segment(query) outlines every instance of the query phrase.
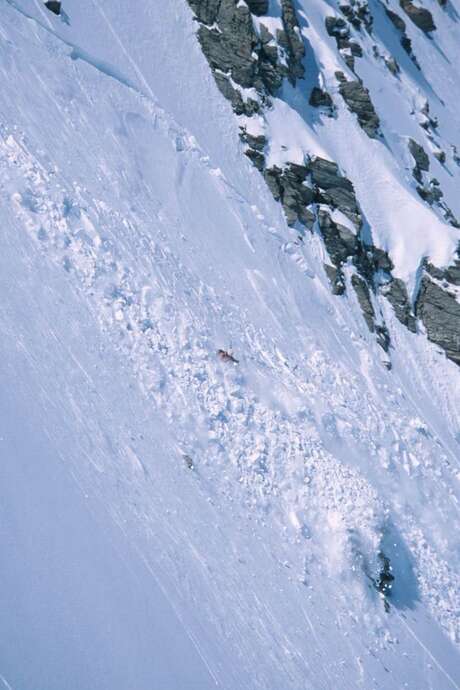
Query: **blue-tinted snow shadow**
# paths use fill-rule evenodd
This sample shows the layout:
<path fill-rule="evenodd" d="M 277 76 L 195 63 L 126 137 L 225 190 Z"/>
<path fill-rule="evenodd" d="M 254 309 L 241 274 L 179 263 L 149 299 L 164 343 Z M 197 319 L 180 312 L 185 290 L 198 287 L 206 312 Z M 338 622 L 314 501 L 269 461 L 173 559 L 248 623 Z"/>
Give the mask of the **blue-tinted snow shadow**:
<path fill-rule="evenodd" d="M 400 39 L 400 34 L 393 25 L 391 21 L 386 15 L 384 7 L 376 0 L 371 0 L 370 5 L 372 13 L 374 17 L 374 33 L 380 40 L 385 47 L 409 76 L 421 87 L 425 89 L 430 93 L 442 104 L 442 101 L 432 87 L 425 77 L 421 69 L 416 66 L 410 57 L 401 46 Z M 405 17 L 404 20 L 407 24 Z"/>
<path fill-rule="evenodd" d="M 403 539 L 397 527 L 390 521 L 387 525 L 382 539 L 381 548 L 382 552 L 389 558 L 395 580 L 394 581 L 389 601 L 396 609 L 414 609 L 417 603 L 420 599 L 420 595 L 416 576 L 414 571 L 413 562 L 413 558 Z"/>

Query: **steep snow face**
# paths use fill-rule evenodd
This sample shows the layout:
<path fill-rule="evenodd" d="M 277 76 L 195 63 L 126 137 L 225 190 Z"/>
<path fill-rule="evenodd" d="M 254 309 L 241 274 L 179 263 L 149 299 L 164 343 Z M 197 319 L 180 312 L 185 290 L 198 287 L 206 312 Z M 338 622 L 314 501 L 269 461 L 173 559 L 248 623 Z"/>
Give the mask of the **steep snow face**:
<path fill-rule="evenodd" d="M 217 89 L 195 38 L 196 27 L 186 2 L 151 3 L 134 9 L 125 2 L 65 2 L 67 23 L 31 0 L 3 2 L 0 32 L 0 189 L 2 305 L 2 477 L 7 487 L 1 537 L 8 560 L 1 585 L 11 615 L 2 617 L 1 677 L 4 687 L 135 687 L 257 689 L 458 688 L 460 598 L 458 524 L 460 399 L 459 370 L 423 338 L 398 323 L 389 304 L 381 306 L 393 338 L 392 370 L 388 372 L 382 352 L 367 329 L 353 291 L 334 297 L 322 267 L 327 252 L 317 232 L 303 242 L 296 227 L 290 229 L 260 174 L 245 159 L 232 111 Z M 318 156 L 329 151 L 357 187 L 339 124 L 349 120 L 350 152 L 360 137 L 362 158 L 384 175 L 386 158 L 344 109 L 337 120 L 310 128 L 308 139 Z M 385 601 L 378 591 L 387 558 L 395 581 Z M 327 6 L 314 2 L 308 24 L 320 33 Z M 282 111 L 289 99 L 270 113 L 270 126 L 282 133 Z M 217 350 L 233 351 L 237 364 L 218 358 Z M 308 135 L 294 130 L 289 140 L 299 147 Z"/>

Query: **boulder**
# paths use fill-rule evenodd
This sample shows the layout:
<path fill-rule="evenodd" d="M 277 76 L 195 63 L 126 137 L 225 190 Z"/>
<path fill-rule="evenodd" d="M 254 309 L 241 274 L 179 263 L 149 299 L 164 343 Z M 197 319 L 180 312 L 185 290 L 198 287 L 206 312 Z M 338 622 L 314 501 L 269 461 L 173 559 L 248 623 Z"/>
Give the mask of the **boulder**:
<path fill-rule="evenodd" d="M 326 107 L 333 108 L 333 102 L 331 96 L 325 91 L 320 88 L 315 86 L 312 90 L 310 96 L 309 100 L 309 104 L 314 107 Z"/>
<path fill-rule="evenodd" d="M 46 8 L 48 9 L 56 15 L 60 16 L 61 12 L 61 4 L 60 0 L 48 0 L 45 4 Z"/>
<path fill-rule="evenodd" d="M 425 33 L 429 33 L 436 30 L 436 29 L 431 12 L 425 8 L 416 5 L 410 0 L 400 0 L 400 6 L 415 25 Z"/>

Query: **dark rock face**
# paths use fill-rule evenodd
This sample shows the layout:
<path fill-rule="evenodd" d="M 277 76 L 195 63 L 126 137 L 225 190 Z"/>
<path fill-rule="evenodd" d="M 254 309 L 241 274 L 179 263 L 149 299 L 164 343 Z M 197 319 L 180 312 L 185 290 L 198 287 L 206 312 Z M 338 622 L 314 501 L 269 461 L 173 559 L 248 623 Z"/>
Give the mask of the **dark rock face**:
<path fill-rule="evenodd" d="M 375 311 L 371 299 L 369 288 L 365 280 L 356 274 L 352 275 L 352 284 L 359 302 L 363 315 L 370 332 L 376 333 L 379 345 L 387 352 L 390 346 L 390 338 L 386 326 L 375 323 Z"/>
<path fill-rule="evenodd" d="M 411 331 L 415 333 L 416 331 L 416 320 L 412 312 L 409 300 L 405 283 L 401 280 L 397 278 L 394 278 L 382 288 L 382 294 L 384 294 L 394 309 L 395 314 L 399 321 Z"/>
<path fill-rule="evenodd" d="M 309 104 L 314 107 L 322 107 L 333 108 L 333 102 L 331 96 L 325 91 L 316 86 L 312 89 L 309 100 Z"/>
<path fill-rule="evenodd" d="M 328 34 L 336 39 L 339 49 L 341 48 L 348 47 L 349 43 L 349 39 L 350 31 L 347 22 L 340 17 L 328 16 L 325 20 L 325 24 Z"/>
<path fill-rule="evenodd" d="M 286 168 L 282 169 L 275 167 L 265 170 L 265 179 L 275 199 L 281 202 L 289 225 L 293 225 L 298 221 L 310 230 L 313 226 L 315 218 L 313 213 L 306 207 L 312 203 L 314 197 L 313 190 L 306 183 L 307 177 L 309 172 L 307 167 L 302 165 L 290 164 Z"/>
<path fill-rule="evenodd" d="M 324 268 L 327 275 L 331 284 L 331 290 L 334 295 L 343 295 L 346 289 L 343 277 L 342 271 L 339 269 L 328 264 L 324 264 Z"/>
<path fill-rule="evenodd" d="M 229 80 L 244 88 L 255 88 L 263 100 L 277 92 L 286 76 L 295 85 L 296 79 L 304 77 L 304 68 L 302 63 L 305 51 L 292 0 L 282 0 L 282 17 L 283 29 L 276 32 L 276 37 L 271 34 L 267 27 L 261 25 L 260 34 L 255 32 L 251 12 L 260 17 L 268 12 L 268 0 L 252 0 L 244 5 L 235 0 L 187 0 L 200 24 L 198 36 L 203 51 L 213 71 L 220 90 L 231 103 L 237 113 L 251 116 L 257 109 L 254 101 L 244 101 L 241 95 Z M 285 61 L 280 58 L 283 52 Z"/>
<path fill-rule="evenodd" d="M 350 24 L 340 17 L 328 16 L 325 20 L 326 29 L 329 35 L 335 38 L 337 46 L 349 68 L 354 71 L 355 61 L 354 62 L 355 57 L 362 57 L 363 53 L 360 44 L 353 40 L 350 40 Z"/>
<path fill-rule="evenodd" d="M 347 81 L 342 72 L 336 72 L 336 76 L 339 82 L 339 91 L 351 111 L 357 115 L 359 124 L 370 138 L 376 138 L 379 134 L 379 127 L 380 123 L 379 118 L 372 103 L 368 89 L 364 87 L 360 81 Z"/>
<path fill-rule="evenodd" d="M 434 23 L 433 18 L 429 10 L 417 6 L 413 4 L 412 0 L 400 0 L 400 5 L 404 11 L 414 24 L 424 32 L 427 33 L 437 30 Z"/>
<path fill-rule="evenodd" d="M 460 365 L 460 306 L 454 294 L 436 284 L 426 273 L 422 279 L 420 291 L 417 299 L 416 312 L 425 327 L 429 339 L 443 349 L 449 359 Z"/>
<path fill-rule="evenodd" d="M 254 31 L 250 12 L 245 5 L 236 6 L 233 0 L 222 0 L 216 18 L 220 30 L 202 25 L 199 29 L 198 36 L 203 50 L 212 68 L 231 75 L 232 79 L 241 86 L 249 88 L 254 86 L 257 74 L 257 65 L 254 60 L 252 54 L 257 44 L 257 38 Z"/>
<path fill-rule="evenodd" d="M 220 6 L 221 0 L 188 0 L 188 2 L 197 19 L 201 22 L 207 25 L 212 25 L 216 20 L 218 11 Z"/>
<path fill-rule="evenodd" d="M 283 31 L 277 33 L 277 38 L 280 45 L 286 50 L 288 57 L 288 78 L 294 86 L 297 78 L 304 78 L 304 72 L 303 59 L 305 55 L 305 49 L 301 35 L 293 0 L 281 0 Z"/>
<path fill-rule="evenodd" d="M 61 2 L 58 0 L 48 0 L 45 4 L 45 5 L 50 11 L 59 16 L 61 12 Z"/>
<path fill-rule="evenodd" d="M 214 76 L 217 86 L 225 98 L 230 101 L 234 112 L 238 115 L 246 115 L 250 117 L 259 111 L 260 107 L 260 103 L 252 98 L 248 98 L 247 100 L 243 100 L 240 91 L 234 88 L 230 80 L 224 75 L 219 72 L 215 72 Z"/>
<path fill-rule="evenodd" d="M 410 152 L 413 157 L 418 168 L 422 171 L 428 171 L 430 163 L 429 162 L 429 158 L 422 146 L 418 144 L 415 140 L 409 138 L 409 148 Z"/>
<path fill-rule="evenodd" d="M 416 66 L 420 69 L 419 65 L 415 56 L 412 49 L 412 45 L 411 41 L 407 35 L 406 30 L 406 24 L 404 20 L 396 13 L 389 9 L 390 8 L 384 7 L 386 14 L 396 29 L 400 34 L 400 42 L 402 47 L 405 51 L 410 57 Z"/>
<path fill-rule="evenodd" d="M 259 16 L 265 15 L 268 13 L 269 5 L 269 0 L 246 0 L 247 6 L 248 4 L 249 9 L 254 15 Z"/>
<path fill-rule="evenodd" d="M 325 203 L 337 208 L 341 211 L 359 228 L 362 221 L 359 208 L 352 183 L 345 177 L 340 174 L 338 167 L 335 163 L 316 157 L 310 162 L 310 166 L 312 182 L 322 191 L 317 193 L 317 200 L 321 203 Z"/>
<path fill-rule="evenodd" d="M 326 248 L 332 261 L 336 267 L 340 267 L 351 256 L 357 251 L 358 243 L 357 237 L 346 227 L 333 221 L 328 212 L 320 208 L 318 215 L 318 219 L 319 227 L 325 243 Z"/>
<path fill-rule="evenodd" d="M 427 263 L 425 267 L 427 272 L 434 278 L 441 281 L 445 281 L 455 286 L 460 286 L 460 259 L 457 259 L 454 264 L 450 266 L 445 269 L 440 269 L 434 266 L 429 263 Z"/>
<path fill-rule="evenodd" d="M 372 30 L 373 18 L 368 6 L 367 2 L 347 4 L 346 2 L 340 2 L 339 7 L 340 11 L 345 15 L 348 21 L 352 24 L 355 29 L 360 30 L 363 25 L 369 32 Z"/>
<path fill-rule="evenodd" d="M 413 170 L 413 174 L 415 178 L 418 182 L 422 182 L 422 172 L 426 172 L 429 170 L 430 164 L 429 158 L 422 146 L 418 144 L 415 140 L 409 138 L 408 146 L 411 154 L 415 162 L 415 166 Z"/>

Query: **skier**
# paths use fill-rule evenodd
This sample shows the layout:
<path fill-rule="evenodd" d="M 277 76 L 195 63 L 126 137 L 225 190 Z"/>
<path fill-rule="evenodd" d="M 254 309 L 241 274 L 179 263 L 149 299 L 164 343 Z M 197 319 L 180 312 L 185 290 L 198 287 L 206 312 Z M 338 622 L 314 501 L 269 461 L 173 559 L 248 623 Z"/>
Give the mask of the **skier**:
<path fill-rule="evenodd" d="M 232 362 L 236 364 L 240 363 L 239 362 L 236 358 L 234 358 L 232 354 L 227 352 L 227 351 L 220 349 L 219 349 L 217 353 L 218 356 L 222 361 L 227 362 Z"/>

